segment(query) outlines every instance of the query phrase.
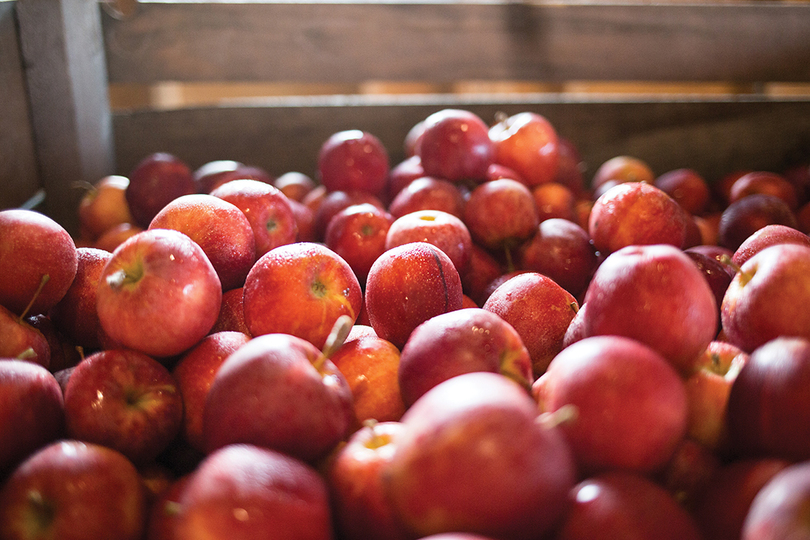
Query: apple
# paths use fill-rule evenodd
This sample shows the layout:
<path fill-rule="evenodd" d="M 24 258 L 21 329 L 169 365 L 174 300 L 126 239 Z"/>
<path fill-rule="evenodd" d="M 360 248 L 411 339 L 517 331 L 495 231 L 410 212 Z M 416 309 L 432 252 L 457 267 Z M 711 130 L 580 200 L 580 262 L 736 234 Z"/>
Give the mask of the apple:
<path fill-rule="evenodd" d="M 510 378 L 528 391 L 534 379 L 530 355 L 519 334 L 507 321 L 491 311 L 479 308 L 465 308 L 434 316 L 418 326 L 411 334 L 402 350 L 399 364 L 398 377 L 402 398 L 408 408 L 429 390 L 445 380 L 461 374 L 480 371 L 498 373 Z"/>
<path fill-rule="evenodd" d="M 129 183 L 125 192 L 125 197 L 135 224 L 145 229 L 157 213 L 167 204 L 179 196 L 196 193 L 197 189 L 192 171 L 184 161 L 176 156 L 166 152 L 158 152 L 147 155 L 137 164 L 128 175 Z"/>
<path fill-rule="evenodd" d="M 396 194 L 388 205 L 388 211 L 396 218 L 418 210 L 438 210 L 446 212 L 459 218 L 463 218 L 464 207 L 466 202 L 461 192 L 455 184 L 440 178 L 421 176 L 411 181 Z"/>
<path fill-rule="evenodd" d="M 305 196 L 317 186 L 316 182 L 308 175 L 297 171 L 289 171 L 276 178 L 273 184 L 277 188 L 289 198 L 287 199 L 303 202 Z"/>
<path fill-rule="evenodd" d="M 721 176 L 717 181 L 713 183 L 713 194 L 718 204 L 722 209 L 728 206 L 730 202 L 730 195 L 731 187 L 736 180 L 748 173 L 754 171 L 747 169 L 736 169 L 738 170 L 733 170 Z"/>
<path fill-rule="evenodd" d="M 220 185 L 232 180 L 243 179 L 250 179 L 260 181 L 271 185 L 274 181 L 271 175 L 265 170 L 259 167 L 249 166 L 239 162 L 231 160 L 215 160 L 204 164 L 194 171 L 193 176 L 196 187 L 196 192 L 204 194 L 208 194 Z"/>
<path fill-rule="evenodd" d="M 254 264 L 246 279 L 243 294 L 243 306 L 246 323 L 252 336 L 274 333 L 287 333 L 309 341 L 317 348 L 323 347 L 337 319 L 342 315 L 348 315 L 353 321 L 357 319 L 362 303 L 362 293 L 358 279 L 347 262 L 335 252 L 321 244 L 300 242 L 275 248 L 264 255 Z"/>
<path fill-rule="evenodd" d="M 157 498 L 149 507 L 146 525 L 146 540 L 175 540 L 175 528 L 180 516 L 180 499 L 191 475 L 186 474 L 174 480 Z"/>
<path fill-rule="evenodd" d="M 376 136 L 366 131 L 353 129 L 333 133 L 320 147 L 317 159 L 318 180 L 330 191 L 364 191 L 376 196 L 381 196 L 385 188 L 389 171 L 389 158 L 386 148 Z"/>
<path fill-rule="evenodd" d="M 0 489 L 0 537 L 9 540 L 19 540 L 33 538 L 58 538 L 62 540 L 84 539 L 89 540 L 140 540 L 144 531 L 147 510 L 144 489 L 136 467 L 121 452 L 99 445 L 72 440 L 61 440 L 44 447 L 34 453 L 15 469 Z"/>
<path fill-rule="evenodd" d="M 340 447 L 330 459 L 325 475 L 332 499 L 335 529 L 340 538 L 347 540 L 412 540 L 412 536 L 408 534 L 397 518 L 385 492 L 383 474 L 393 455 L 399 437 L 404 428 L 401 423 L 393 421 L 371 422 L 352 434 L 344 445 Z"/>
<path fill-rule="evenodd" d="M 329 540 L 333 538 L 328 490 L 324 480 L 315 469 L 299 460 L 279 452 L 251 445 L 229 445 L 209 454 L 189 477 L 180 494 L 179 503 L 180 512 L 174 525 L 175 540 L 211 540 L 225 538 L 252 540 L 272 538 L 280 540 Z"/>
<path fill-rule="evenodd" d="M 654 179 L 653 184 L 679 203 L 684 210 L 691 215 L 700 215 L 707 209 L 711 198 L 711 189 L 705 178 L 699 173 L 693 169 L 687 168 L 680 168 L 667 171 Z"/>
<path fill-rule="evenodd" d="M 563 344 L 562 348 L 564 349 L 575 342 L 585 338 L 584 322 L 586 314 L 587 303 L 584 303 L 579 306 L 563 337 Z"/>
<path fill-rule="evenodd" d="M 718 329 L 718 317 L 716 299 L 703 274 L 684 252 L 670 244 L 628 246 L 608 255 L 596 270 L 584 298 L 588 308 L 583 322 L 585 336 L 618 335 L 635 339 L 649 346 L 661 354 L 682 374 L 691 373 L 699 356 L 716 336 Z"/>
<path fill-rule="evenodd" d="M 71 366 L 75 365 L 82 360 L 84 353 L 84 349 L 76 345 L 60 331 L 48 316 L 41 314 L 24 319 L 27 323 L 40 332 L 44 336 L 49 348 L 49 358 L 47 369 L 53 373 Z M 27 355 L 27 353 L 22 355 L 24 359 Z"/>
<path fill-rule="evenodd" d="M 732 251 L 736 251 L 742 243 L 756 231 L 769 224 L 779 224 L 798 229 L 798 222 L 795 214 L 782 199 L 773 195 L 762 193 L 758 193 L 744 197 L 729 204 L 722 212 L 718 228 L 718 244 Z"/>
<path fill-rule="evenodd" d="M 374 261 L 386 250 L 386 238 L 389 230 L 395 218 L 385 210 L 375 205 L 367 203 L 348 206 L 334 215 L 327 226 L 324 238 L 325 245 L 344 259 L 352 269 L 361 285 L 364 285 L 369 271 Z"/>
<path fill-rule="evenodd" d="M 312 209 L 305 204 L 292 199 L 288 200 L 296 222 L 297 231 L 296 240 L 303 242 L 312 242 L 318 240 L 315 229 L 315 214 Z"/>
<path fill-rule="evenodd" d="M 114 226 L 100 236 L 90 247 L 94 247 L 111 253 L 122 243 L 127 239 L 146 229 L 132 223 L 124 223 Z"/>
<path fill-rule="evenodd" d="M 580 471 L 586 475 L 617 469 L 647 474 L 659 471 L 668 463 L 686 432 L 688 416 L 687 394 L 681 377 L 664 357 L 647 345 L 627 337 L 611 335 L 584 338 L 563 349 L 550 363 L 546 371 L 535 381 L 532 391 L 541 411 L 553 413 L 565 407 L 573 411 L 574 419 L 561 423 L 559 427 L 571 447 Z"/>
<path fill-rule="evenodd" d="M 506 178 L 520 181 L 521 183 L 525 183 L 525 182 L 517 171 L 507 166 L 497 163 L 492 163 L 489 167 L 487 171 L 486 181 L 497 180 L 497 179 Z"/>
<path fill-rule="evenodd" d="M 746 173 L 735 180 L 730 187 L 729 194 L 729 202 L 734 202 L 748 195 L 755 194 L 767 194 L 775 196 L 783 200 L 792 211 L 796 211 L 799 206 L 799 200 L 795 186 L 782 175 L 774 172 L 757 170 Z"/>
<path fill-rule="evenodd" d="M 539 538 L 551 531 L 569 507 L 565 496 L 574 484 L 576 474 L 571 451 L 556 427 L 539 420 L 537 409 L 526 389 L 504 375 L 488 372 L 473 372 L 452 377 L 429 390 L 410 407 L 401 420 L 405 427 L 397 438 L 393 454 L 383 474 L 386 493 L 398 517 L 416 537 L 447 532 L 465 532 L 518 540 Z"/>
<path fill-rule="evenodd" d="M 700 540 L 701 536 L 694 520 L 664 488 L 638 473 L 617 470 L 603 473 L 583 480 L 572 489 L 570 494 L 571 506 L 555 539 L 560 540 L 589 540 L 597 538 L 629 538 L 667 540 Z"/>
<path fill-rule="evenodd" d="M 573 191 L 565 185 L 555 182 L 548 182 L 533 187 L 531 191 L 535 201 L 538 211 L 540 222 L 552 218 L 560 218 L 572 221 L 576 221 L 575 207 L 576 201 L 576 197 Z"/>
<path fill-rule="evenodd" d="M 712 290 L 716 302 L 718 315 L 719 316 L 721 304 L 730 283 L 734 276 L 733 270 L 724 262 L 703 252 L 687 249 L 683 251 L 695 264 L 701 272 Z"/>
<path fill-rule="evenodd" d="M 288 199 L 282 192 L 272 185 L 264 182 L 248 179 L 240 179 L 227 182 L 211 191 L 210 195 L 220 198 L 238 207 L 246 216 L 254 233 L 255 249 L 257 258 L 275 247 L 295 242 L 298 234 L 296 219 Z"/>
<path fill-rule="evenodd" d="M 751 352 L 758 347 L 779 336 L 800 336 L 810 339 L 810 318 L 803 307 L 809 298 L 810 290 L 806 282 L 810 274 L 810 247 L 797 244 L 778 244 L 764 249 L 747 260 L 740 268 L 728 287 L 721 306 L 721 324 L 727 340 L 747 352 Z"/>
<path fill-rule="evenodd" d="M 520 176 L 519 180 L 529 187 L 555 180 L 559 169 L 559 137 L 554 127 L 546 117 L 534 112 L 524 111 L 501 119 L 489 129 L 489 136 L 495 147 L 495 162 L 515 170 Z"/>
<path fill-rule="evenodd" d="M 247 216 L 236 206 L 223 199 L 207 194 L 192 194 L 179 197 L 169 203 L 157 213 L 149 225 L 149 229 L 159 228 L 176 230 L 185 234 L 200 246 L 216 271 L 224 291 L 243 286 L 245 277 L 256 260 L 256 244 L 253 230 Z"/>
<path fill-rule="evenodd" d="M 184 413 L 182 422 L 181 431 L 186 440 L 192 447 L 201 452 L 205 451 L 203 435 L 203 420 L 205 400 L 214 378 L 219 368 L 228 357 L 251 339 L 249 335 L 234 331 L 223 331 L 208 335 L 193 348 L 181 356 L 171 371 L 182 399 Z"/>
<path fill-rule="evenodd" d="M 434 245 L 448 256 L 459 273 L 464 272 L 468 263 L 472 242 L 471 234 L 464 222 L 459 218 L 449 213 L 438 210 L 420 210 L 401 216 L 392 222 L 386 236 L 384 249 L 388 250 L 394 247 L 414 242 L 424 242 Z"/>
<path fill-rule="evenodd" d="M 207 453 L 235 443 L 253 444 L 283 452 L 308 462 L 314 462 L 328 455 L 348 433 L 353 417 L 352 392 L 345 378 L 330 360 L 308 341 L 288 334 L 275 333 L 262 335 L 254 338 L 230 355 L 219 368 L 208 391 L 203 412 L 203 440 Z"/>
<path fill-rule="evenodd" d="M 650 478 L 668 491 L 679 504 L 691 513 L 701 493 L 711 481 L 714 475 L 722 463 L 721 458 L 715 451 L 688 437 L 681 440 L 672 457 L 660 473 Z"/>
<path fill-rule="evenodd" d="M 789 166 L 783 172 L 783 176 L 794 186 L 799 202 L 800 206 L 806 204 L 810 198 L 810 164 L 805 160 L 802 160 Z"/>
<path fill-rule="evenodd" d="M 488 286 L 496 279 L 505 273 L 505 270 L 500 262 L 487 250 L 475 243 L 473 243 L 466 269 L 460 273 L 464 294 L 473 300 L 479 307 L 483 305 L 489 293 Z"/>
<path fill-rule="evenodd" d="M 436 315 L 461 308 L 463 295 L 460 276 L 450 258 L 438 248 L 425 242 L 414 242 L 392 248 L 383 253 L 373 264 L 369 271 L 365 292 L 365 304 L 371 325 L 380 338 L 386 339 L 401 349 L 414 329 L 423 322 Z"/>
<path fill-rule="evenodd" d="M 425 175 L 441 178 L 456 183 L 467 181 L 477 183 L 485 180 L 488 168 L 494 162 L 495 154 L 495 146 L 489 137 L 489 126 L 479 117 L 470 111 L 450 108 L 438 111 L 428 116 L 424 121 L 419 144 L 415 152 L 420 158 Z"/>
<path fill-rule="evenodd" d="M 535 234 L 539 221 L 539 213 L 531 192 L 524 184 L 512 179 L 501 179 L 483 183 L 472 191 L 465 207 L 463 220 L 467 226 L 474 241 L 486 248 L 494 250 L 507 250 L 515 247 Z"/>
<path fill-rule="evenodd" d="M 358 190 L 348 191 L 344 191 L 338 190 L 329 192 L 324 195 L 323 199 L 314 211 L 315 220 L 314 227 L 315 238 L 319 241 L 324 238 L 330 221 L 336 214 L 350 206 L 362 204 L 371 204 L 386 212 L 386 208 L 380 198 L 370 193 Z"/>
<path fill-rule="evenodd" d="M 0 210 L 0 260 L 0 304 L 19 316 L 24 312 L 30 315 L 45 313 L 63 298 L 75 277 L 78 262 L 75 242 L 67 231 L 53 219 L 33 210 L 17 209 Z"/>
<path fill-rule="evenodd" d="M 591 187 L 599 193 L 604 193 L 605 190 L 618 184 L 627 182 L 638 183 L 654 184 L 656 176 L 649 165 L 643 160 L 634 156 L 624 155 L 619 155 L 611 158 L 601 164 L 596 170 L 591 181 Z"/>
<path fill-rule="evenodd" d="M 810 236 L 795 228 L 779 224 L 766 225 L 752 233 L 749 237 L 744 240 L 733 253 L 730 260 L 736 265 L 741 266 L 752 256 L 763 249 L 772 245 L 789 243 L 810 246 Z"/>
<path fill-rule="evenodd" d="M 491 293 L 482 308 L 497 315 L 514 328 L 530 355 L 533 373 L 532 380 L 543 373 L 552 359 L 562 350 L 564 336 L 579 307 L 575 298 L 552 279 L 542 274 L 534 272 L 527 272 L 516 275 L 499 286 Z"/>
<path fill-rule="evenodd" d="M 50 345 L 42 332 L 33 326 L 23 317 L 16 315 L 1 305 L 0 306 L 0 348 L 0 358 L 5 358 L 22 360 L 36 364 L 45 368 L 49 368 L 51 358 Z"/>
<path fill-rule="evenodd" d="M 596 199 L 589 216 L 588 231 L 597 250 L 605 254 L 611 253 L 630 245 L 670 244 L 681 249 L 687 237 L 687 221 L 688 215 L 675 200 L 651 183 L 641 182 L 622 182 L 606 191 Z"/>
<path fill-rule="evenodd" d="M 590 194 L 586 186 L 584 175 L 585 164 L 577 146 L 571 139 L 562 136 L 558 136 L 558 166 L 554 181 L 567 187 L 572 191 L 577 199 L 589 198 Z"/>
<path fill-rule="evenodd" d="M 157 357 L 171 357 L 190 348 L 209 332 L 217 319 L 221 305 L 222 289 L 217 273 L 198 244 L 179 231 L 164 229 L 150 229 L 133 236 L 116 249 L 102 272 L 97 293 L 97 308 L 99 320 L 105 333 L 124 346 Z"/>
<path fill-rule="evenodd" d="M 62 392 L 54 376 L 44 367 L 28 362 L 3 358 L 0 362 L 0 439 L 4 440 L 0 448 L 0 482 L 22 461 L 39 448 L 63 436 L 64 430 L 64 408 Z"/>
<path fill-rule="evenodd" d="M 129 184 L 129 178 L 119 175 L 110 175 L 102 178 L 94 184 L 88 185 L 88 189 L 81 197 L 77 211 L 81 236 L 92 241 L 96 240 L 104 233 L 114 226 L 124 223 L 132 223 L 134 219 L 129 209 L 125 194 Z"/>
<path fill-rule="evenodd" d="M 232 289 L 223 293 L 219 314 L 217 319 L 210 331 L 209 334 L 225 331 L 235 331 L 243 333 L 252 337 L 245 321 L 243 305 L 243 297 L 244 287 Z"/>
<path fill-rule="evenodd" d="M 740 540 L 770 540 L 799 539 L 807 534 L 807 522 L 806 511 L 810 493 L 810 463 L 803 462 L 789 465 L 775 474 L 762 488 L 753 499 L 742 526 Z"/>
<path fill-rule="evenodd" d="M 390 204 L 399 193 L 403 189 L 413 181 L 426 176 L 422 166 L 421 159 L 418 155 L 411 155 L 392 167 L 389 172 L 386 188 L 384 195 L 383 200 Z"/>
<path fill-rule="evenodd" d="M 731 386 L 727 407 L 727 421 L 732 451 L 745 456 L 768 456 L 797 461 L 810 458 L 810 420 L 807 415 L 810 410 L 810 393 L 807 382 L 810 378 L 810 339 L 786 336 L 773 339 L 755 349 L 750 355 Z"/>
<path fill-rule="evenodd" d="M 97 352 L 87 357 L 75 367 L 67 382 L 64 394 L 66 429 L 69 437 L 99 444 L 116 449 L 136 464 L 148 463 L 155 458 L 170 444 L 180 431 L 183 415 L 183 401 L 176 382 L 167 368 L 152 358 L 140 352 L 123 349 L 111 349 Z"/>

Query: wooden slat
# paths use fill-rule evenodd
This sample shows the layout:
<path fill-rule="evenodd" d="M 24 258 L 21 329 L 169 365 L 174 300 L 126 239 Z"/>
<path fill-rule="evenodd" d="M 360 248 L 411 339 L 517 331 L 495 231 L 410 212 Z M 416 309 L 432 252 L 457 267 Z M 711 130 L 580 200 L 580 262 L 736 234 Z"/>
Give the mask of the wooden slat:
<path fill-rule="evenodd" d="M 810 3 L 739 2 L 684 4 L 527 3 L 496 1 L 484 3 L 179 3 L 141 3 L 136 16 L 123 20 L 104 17 L 104 30 L 111 82 L 198 81 L 258 81 L 356 83 L 368 80 L 446 82 L 461 80 L 526 80 L 550 82 L 571 80 L 750 81 L 810 81 Z"/>
<path fill-rule="evenodd" d="M 0 3 L 0 97 L 0 156 L 0 208 L 18 207 L 34 195 L 40 186 L 37 171 L 27 97 L 20 56 L 13 3 Z"/>
<path fill-rule="evenodd" d="M 548 117 L 560 133 L 578 145 L 588 167 L 587 178 L 605 160 L 619 154 L 632 154 L 647 161 L 658 174 L 677 167 L 693 167 L 712 180 L 736 169 L 751 168 L 779 171 L 794 159 L 810 157 L 810 101 L 779 101 L 733 100 L 722 97 L 704 100 L 662 101 L 567 101 L 547 95 L 523 96 L 517 101 L 460 100 L 451 96 L 438 95 L 388 100 L 368 97 L 304 99 L 294 103 L 281 100 L 264 107 L 230 107 L 118 113 L 114 120 L 119 173 L 127 175 L 136 162 L 152 151 L 173 152 L 194 167 L 215 159 L 233 159 L 264 167 L 274 175 L 293 170 L 314 174 L 318 149 L 330 134 L 343 129 L 365 129 L 377 135 L 388 148 L 393 164 L 403 158 L 402 143 L 409 128 L 435 110 L 447 107 L 466 107 L 491 123 L 499 111 L 509 114 L 531 109 Z"/>
<path fill-rule="evenodd" d="M 112 127 L 108 99 L 103 45 L 101 40 L 100 13 L 98 4 L 92 0 L 17 0 L 16 5 L 27 85 L 30 98 L 37 159 L 42 184 L 46 192 L 44 211 L 73 233 L 77 232 L 77 204 L 82 192 L 72 187 L 76 181 L 94 182 L 114 169 Z"/>

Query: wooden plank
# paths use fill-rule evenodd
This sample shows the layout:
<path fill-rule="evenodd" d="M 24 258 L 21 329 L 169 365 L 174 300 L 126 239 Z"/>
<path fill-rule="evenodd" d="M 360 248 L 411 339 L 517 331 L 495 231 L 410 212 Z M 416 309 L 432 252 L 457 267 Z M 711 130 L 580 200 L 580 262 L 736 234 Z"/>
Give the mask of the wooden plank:
<path fill-rule="evenodd" d="M 44 211 L 75 234 L 78 228 L 76 208 L 82 192 L 73 187 L 77 181 L 94 182 L 114 170 L 114 154 L 103 45 L 101 39 L 100 9 L 96 0 L 18 0 L 16 4 L 19 22 L 21 43 L 31 104 L 32 120 L 41 180 L 46 193 Z"/>
<path fill-rule="evenodd" d="M 609 4 L 573 2 L 527 3 L 498 0 L 482 3 L 396 2 L 362 3 L 141 3 L 135 16 L 120 21 L 106 16 L 103 25 L 111 82 L 149 83 L 156 81 L 258 81 L 360 83 L 367 80 L 449 82 L 459 80 L 529 80 L 545 82 L 576 80 L 730 81 L 735 82 L 780 81 L 810 81 L 810 2 L 758 2 Z"/>
<path fill-rule="evenodd" d="M 14 3 L 0 3 L 0 97 L 0 127 L 0 186 L 0 208 L 18 207 L 23 204 L 35 194 L 40 187 L 34 150 L 32 128 L 30 124 L 28 104 L 14 13 Z"/>
<path fill-rule="evenodd" d="M 119 113 L 114 119 L 119 174 L 127 174 L 143 156 L 156 151 L 172 152 L 195 168 L 214 159 L 232 159 L 263 167 L 275 175 L 294 170 L 314 175 L 319 146 L 334 132 L 345 129 L 365 129 L 377 135 L 388 148 L 393 164 L 402 159 L 404 136 L 413 125 L 431 113 L 445 107 L 465 107 L 492 123 L 497 112 L 513 113 L 529 110 L 545 115 L 560 133 L 578 145 L 587 166 L 586 175 L 589 179 L 597 166 L 612 156 L 626 153 L 646 160 L 657 173 L 680 167 L 693 167 L 712 181 L 733 170 L 747 168 L 780 171 L 795 159 L 810 157 L 810 102 L 803 100 L 752 100 L 717 97 L 704 100 L 636 101 L 568 101 L 552 95 L 524 96 L 512 101 L 462 99 L 438 95 L 395 99 L 347 97 L 275 100 L 273 105 L 261 107 L 229 107 Z"/>

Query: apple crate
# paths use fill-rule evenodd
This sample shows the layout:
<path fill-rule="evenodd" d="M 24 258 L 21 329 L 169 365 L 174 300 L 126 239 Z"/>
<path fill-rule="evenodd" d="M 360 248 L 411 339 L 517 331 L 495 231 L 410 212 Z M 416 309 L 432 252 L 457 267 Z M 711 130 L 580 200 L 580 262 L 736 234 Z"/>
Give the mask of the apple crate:
<path fill-rule="evenodd" d="M 779 170 L 810 155 L 810 3 L 804 1 L 604 2 L 585 0 L 519 1 L 501 0 L 267 1 L 0 0 L 0 207 L 36 206 L 75 232 L 78 181 L 92 182 L 109 173 L 127 174 L 142 157 L 154 151 L 172 152 L 194 168 L 214 159 L 232 159 L 263 167 L 275 175 L 292 170 L 313 174 L 319 145 L 333 132 L 353 128 L 371 131 L 385 143 L 393 164 L 404 157 L 403 142 L 408 129 L 434 111 L 449 107 L 469 109 L 491 122 L 498 113 L 537 112 L 547 117 L 561 134 L 578 145 L 588 177 L 605 159 L 625 153 L 646 160 L 656 172 L 691 166 L 711 181 L 737 169 Z M 262 97 L 198 102 L 166 101 L 166 93 L 205 86 L 209 88 L 266 87 L 289 89 Z M 164 97 L 123 106 L 114 104 L 122 92 Z"/>

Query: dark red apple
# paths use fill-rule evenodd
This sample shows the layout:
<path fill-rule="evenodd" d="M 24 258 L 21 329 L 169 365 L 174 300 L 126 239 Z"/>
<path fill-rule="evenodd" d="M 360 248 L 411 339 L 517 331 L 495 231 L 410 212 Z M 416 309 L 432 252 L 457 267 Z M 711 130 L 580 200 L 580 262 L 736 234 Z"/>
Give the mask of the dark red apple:
<path fill-rule="evenodd" d="M 225 331 L 235 331 L 250 335 L 250 331 L 245 321 L 243 305 L 243 287 L 232 289 L 223 293 L 219 314 L 217 319 L 209 334 Z"/>
<path fill-rule="evenodd" d="M 186 163 L 178 157 L 166 152 L 156 152 L 148 155 L 139 162 L 128 175 L 129 184 L 124 194 L 135 224 L 143 228 L 147 227 L 155 215 L 167 204 L 179 196 L 196 193 L 197 188 L 192 171 Z"/>
<path fill-rule="evenodd" d="M 783 200 L 792 211 L 796 211 L 799 206 L 799 201 L 795 186 L 782 175 L 780 174 L 768 171 L 751 171 L 737 178 L 730 187 L 729 196 L 729 203 L 734 202 L 746 196 L 753 194 L 767 194 L 775 196 Z"/>
<path fill-rule="evenodd" d="M 330 221 L 335 215 L 349 206 L 363 204 L 371 204 L 385 211 L 386 209 L 380 198 L 368 192 L 356 190 L 350 191 L 339 191 L 326 192 L 321 201 L 314 210 L 315 223 L 314 224 L 314 232 L 316 241 L 321 241 L 325 236 Z"/>
<path fill-rule="evenodd" d="M 488 287 L 493 281 L 506 272 L 505 268 L 502 265 L 489 251 L 478 245 L 473 243 L 467 267 L 465 271 L 460 274 L 463 288 L 464 294 L 473 300 L 478 307 L 482 306 L 486 299 L 489 293 Z"/>
<path fill-rule="evenodd" d="M 385 194 L 383 200 L 389 204 L 393 201 L 397 194 L 414 180 L 425 176 L 424 168 L 422 167 L 421 158 L 417 155 L 411 155 L 390 168 Z"/>
<path fill-rule="evenodd" d="M 254 166 L 249 166 L 233 160 L 216 160 L 207 163 L 195 170 L 193 174 L 198 193 L 208 194 L 222 184 L 232 180 L 245 179 L 256 180 L 265 183 L 270 184 L 274 183 L 273 177 L 267 171 L 262 168 Z"/>
<path fill-rule="evenodd" d="M 655 178 L 653 184 L 666 193 L 682 206 L 685 211 L 692 215 L 700 215 L 706 210 L 711 199 L 711 190 L 708 183 L 702 175 L 693 169 L 687 168 L 681 168 L 668 171 Z"/>
<path fill-rule="evenodd" d="M 327 227 L 324 238 L 325 245 L 344 259 L 353 270 L 360 283 L 364 285 L 371 266 L 374 262 L 386 249 L 386 238 L 391 225 L 394 221 L 394 217 L 382 208 L 369 203 L 348 206 L 334 215 Z"/>
<path fill-rule="evenodd" d="M 546 117 L 534 112 L 525 111 L 504 118 L 492 126 L 489 131 L 489 136 L 495 147 L 495 162 L 515 170 L 521 176 L 517 179 L 530 187 L 555 180 L 559 167 L 559 137 L 556 130 Z"/>
<path fill-rule="evenodd" d="M 480 182 L 485 180 L 488 168 L 494 162 L 495 154 L 495 147 L 488 134 L 489 128 L 481 118 L 469 111 L 449 108 L 441 110 L 430 115 L 424 120 L 419 144 L 416 151 L 420 158 L 426 176 L 442 178 L 455 183 L 466 181 Z"/>
<path fill-rule="evenodd" d="M 321 146 L 317 158 L 318 180 L 330 191 L 363 191 L 379 197 L 385 189 L 389 170 L 389 157 L 386 149 L 380 140 L 370 132 L 359 130 L 345 130 L 332 134 Z"/>
<path fill-rule="evenodd" d="M 798 229 L 798 222 L 794 213 L 784 201 L 773 195 L 760 193 L 746 196 L 729 204 L 722 212 L 718 228 L 718 244 L 732 251 L 736 251 L 742 243 L 756 231 L 767 225 L 778 224 Z"/>
<path fill-rule="evenodd" d="M 810 463 L 804 462 L 789 465 L 775 474 L 762 488 L 753 499 L 742 526 L 740 540 L 771 540 L 800 539 L 807 536 L 807 506 L 810 499 Z"/>
<path fill-rule="evenodd" d="M 50 346 L 44 334 L 28 322 L 28 320 L 17 315 L 0 305 L 0 347 L 0 358 L 17 359 L 33 363 L 48 369 L 50 365 L 51 355 Z"/>

